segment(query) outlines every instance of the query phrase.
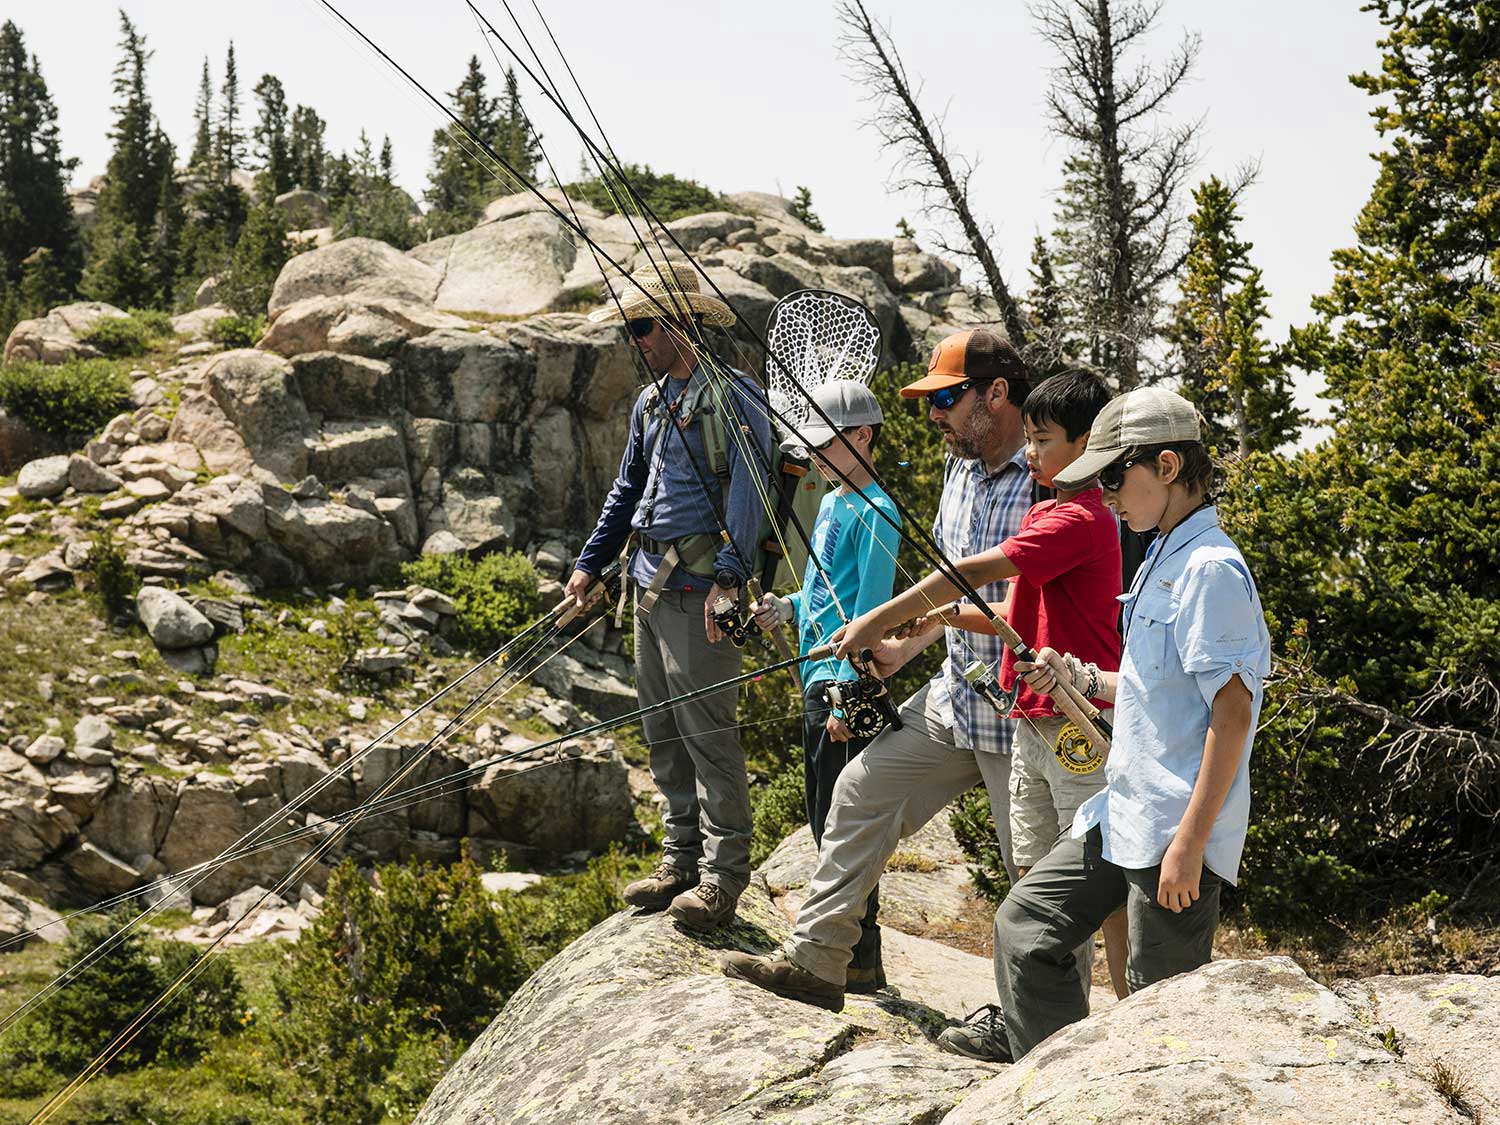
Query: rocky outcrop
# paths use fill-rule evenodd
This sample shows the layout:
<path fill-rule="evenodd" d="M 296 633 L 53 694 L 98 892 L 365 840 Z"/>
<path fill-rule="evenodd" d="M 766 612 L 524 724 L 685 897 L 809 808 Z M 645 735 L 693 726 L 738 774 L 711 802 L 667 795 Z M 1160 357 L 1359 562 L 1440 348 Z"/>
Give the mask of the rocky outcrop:
<path fill-rule="evenodd" d="M 102 353 L 80 340 L 89 330 L 103 320 L 128 316 L 123 310 L 101 302 L 80 302 L 55 308 L 44 317 L 22 321 L 13 328 L 5 343 L 4 358 L 5 362 L 30 360 L 51 364 L 61 363 L 70 359 L 97 358 Z"/>
<path fill-rule="evenodd" d="M 1471 977 L 1378 978 L 1348 986 L 1349 1001 L 1313 981 L 1290 959 L 1226 960 L 1154 986 L 1057 1033 L 1016 1065 L 987 1065 L 938 1051 L 932 1038 L 956 1011 L 940 1009 L 912 975 L 899 980 L 901 999 L 851 997 L 840 1015 L 781 999 L 719 974 L 718 948 L 767 950 L 784 936 L 787 924 L 758 883 L 742 898 L 738 923 L 709 943 L 694 939 L 659 915 L 618 914 L 569 946 L 524 985 L 436 1088 L 416 1120 L 420 1125 L 466 1122 L 865 1122 L 1022 1125 L 1124 1120 L 1144 1125 L 1285 1122 L 1331 1125 L 1459 1123 L 1476 1119 L 1500 1094 L 1493 1044 L 1500 999 L 1494 979 Z M 959 974 L 945 954 L 987 967 L 987 961 L 908 937 L 908 962 Z M 1438 1077 L 1439 1062 L 1467 1088 L 1463 1106 L 1450 1101 L 1451 1079 Z"/>
<path fill-rule="evenodd" d="M 918 997 L 854 999 L 840 1015 L 785 1001 L 719 974 L 717 949 L 769 950 L 789 928 L 760 883 L 742 897 L 738 923 L 706 944 L 681 932 L 662 914 L 619 913 L 573 943 L 529 980 L 435 1089 L 417 1119 L 418 1125 L 482 1122 L 747 1123 L 762 1120 L 846 1122 L 931 1122 L 1001 1074 L 1001 1068 L 941 1053 L 928 1038 L 947 1021 Z"/>

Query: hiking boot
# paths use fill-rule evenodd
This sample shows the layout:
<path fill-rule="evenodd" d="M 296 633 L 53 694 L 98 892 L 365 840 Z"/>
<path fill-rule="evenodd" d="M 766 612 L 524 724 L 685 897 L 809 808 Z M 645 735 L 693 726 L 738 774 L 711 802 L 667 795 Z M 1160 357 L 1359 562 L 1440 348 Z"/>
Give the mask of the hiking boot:
<path fill-rule="evenodd" d="M 672 898 L 668 913 L 673 919 L 692 930 L 706 931 L 733 922 L 738 896 L 730 894 L 715 884 L 705 882 Z"/>
<path fill-rule="evenodd" d="M 751 983 L 783 997 L 814 1005 L 835 1012 L 841 1011 L 844 1006 L 844 990 L 793 964 L 782 951 L 768 957 L 739 952 L 730 952 L 721 959 L 721 966 L 726 976 Z"/>
<path fill-rule="evenodd" d="M 983 1061 L 1010 1063 L 1014 1061 L 1006 1033 L 1002 1010 L 998 1005 L 990 1004 L 982 1007 L 969 1015 L 962 1024 L 945 1029 L 938 1037 L 938 1043 L 945 1050 Z"/>
<path fill-rule="evenodd" d="M 845 992 L 868 996 L 887 988 L 887 980 L 881 965 L 871 970 L 851 967 L 846 972 Z"/>
<path fill-rule="evenodd" d="M 628 885 L 623 892 L 623 900 L 629 905 L 652 910 L 660 910 L 666 907 L 682 892 L 691 888 L 698 882 L 699 874 L 696 867 L 690 870 L 684 870 L 663 859 L 647 876 Z"/>

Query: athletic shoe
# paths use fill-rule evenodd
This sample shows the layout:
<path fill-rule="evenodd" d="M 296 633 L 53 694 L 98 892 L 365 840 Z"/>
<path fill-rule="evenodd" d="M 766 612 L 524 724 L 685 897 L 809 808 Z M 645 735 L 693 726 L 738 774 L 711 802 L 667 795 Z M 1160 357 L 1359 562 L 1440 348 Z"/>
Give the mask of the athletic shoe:
<path fill-rule="evenodd" d="M 948 1051 L 983 1061 L 1010 1063 L 1014 1061 L 1006 1033 L 1002 1011 L 998 1005 L 988 1004 L 970 1014 L 963 1023 L 946 1029 L 938 1037 L 938 1044 Z"/>

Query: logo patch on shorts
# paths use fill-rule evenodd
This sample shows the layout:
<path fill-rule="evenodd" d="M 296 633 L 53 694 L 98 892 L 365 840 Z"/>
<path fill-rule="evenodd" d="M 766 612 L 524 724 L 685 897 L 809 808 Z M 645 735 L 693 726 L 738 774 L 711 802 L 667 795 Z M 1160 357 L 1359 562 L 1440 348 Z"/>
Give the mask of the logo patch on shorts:
<path fill-rule="evenodd" d="M 1094 772 L 1103 761 L 1103 757 L 1075 723 L 1067 723 L 1060 730 L 1054 744 L 1054 753 L 1060 764 L 1071 773 L 1083 775 Z"/>

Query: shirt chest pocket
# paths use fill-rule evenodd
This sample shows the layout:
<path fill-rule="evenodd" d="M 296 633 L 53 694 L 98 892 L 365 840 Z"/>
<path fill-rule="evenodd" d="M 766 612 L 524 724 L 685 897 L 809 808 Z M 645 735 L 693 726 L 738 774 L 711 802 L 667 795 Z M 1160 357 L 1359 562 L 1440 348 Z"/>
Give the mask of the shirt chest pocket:
<path fill-rule="evenodd" d="M 1178 662 L 1175 651 L 1175 626 L 1180 604 L 1170 592 L 1153 589 L 1140 594 L 1132 609 L 1125 649 L 1142 680 L 1157 681 L 1169 675 Z"/>

